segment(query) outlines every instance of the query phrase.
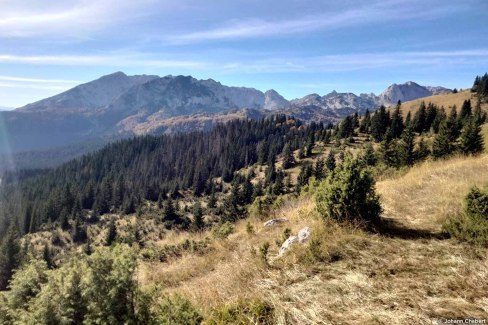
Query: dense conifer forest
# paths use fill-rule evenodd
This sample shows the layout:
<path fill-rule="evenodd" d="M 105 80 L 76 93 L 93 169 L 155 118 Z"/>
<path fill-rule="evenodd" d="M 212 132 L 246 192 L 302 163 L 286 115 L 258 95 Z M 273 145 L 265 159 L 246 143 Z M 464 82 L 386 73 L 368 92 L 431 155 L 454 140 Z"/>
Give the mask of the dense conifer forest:
<path fill-rule="evenodd" d="M 80 217 L 83 210 L 93 210 L 93 217 L 110 212 L 133 213 L 143 200 L 155 201 L 178 198 L 183 190 L 190 190 L 197 196 L 221 189 L 220 184 L 214 180 L 218 178 L 225 182 L 231 182 L 234 171 L 258 162 L 264 164 L 273 160 L 280 154 L 285 146 L 292 150 L 313 145 L 314 137 L 321 138 L 327 134 L 324 126 L 316 124 L 303 125 L 298 121 L 281 115 L 261 121 L 234 121 L 224 125 L 219 125 L 210 131 L 159 137 L 147 136 L 130 139 L 111 144 L 97 152 L 72 161 L 52 170 L 5 173 L 3 177 L 1 224 L 0 235 L 2 235 L 11 221 L 17 223 L 22 234 L 35 231 L 43 224 L 50 222 L 66 223 L 68 219 Z"/>

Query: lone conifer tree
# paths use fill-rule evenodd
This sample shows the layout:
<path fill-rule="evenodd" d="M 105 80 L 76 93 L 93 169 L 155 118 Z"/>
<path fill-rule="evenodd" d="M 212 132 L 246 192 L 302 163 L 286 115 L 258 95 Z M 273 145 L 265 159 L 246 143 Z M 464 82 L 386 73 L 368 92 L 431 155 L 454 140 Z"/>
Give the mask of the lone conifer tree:
<path fill-rule="evenodd" d="M 286 169 L 293 167 L 295 163 L 295 159 L 293 155 L 293 153 L 289 144 L 287 144 L 289 143 L 285 144 L 283 151 L 283 168 Z"/>
<path fill-rule="evenodd" d="M 379 198 L 375 192 L 375 182 L 370 170 L 362 159 L 358 158 L 353 158 L 349 152 L 343 161 L 319 186 L 316 196 L 316 202 L 319 213 L 325 218 L 331 218 L 339 221 L 356 220 L 366 222 L 377 221 L 382 210 L 379 200 Z"/>
<path fill-rule="evenodd" d="M 400 137 L 402 133 L 404 128 L 403 119 L 401 111 L 401 105 L 400 100 L 399 102 L 396 106 L 391 118 L 391 128 L 393 135 L 394 138 L 398 138 Z"/>
<path fill-rule="evenodd" d="M 193 221 L 192 225 L 193 229 L 198 230 L 200 230 L 204 228 L 205 224 L 203 218 L 203 212 L 201 206 L 199 202 L 197 202 L 193 207 Z"/>
<path fill-rule="evenodd" d="M 443 121 L 440 126 L 439 131 L 436 135 L 432 147 L 432 154 L 435 159 L 439 159 L 451 154 L 453 150 L 453 146 L 450 139 L 450 130 L 448 129 L 448 125 L 446 121 Z"/>
<path fill-rule="evenodd" d="M 116 238 L 117 234 L 117 230 L 116 225 L 114 220 L 111 220 L 108 227 L 108 230 L 106 238 L 106 246 L 111 246 L 114 242 Z"/>
<path fill-rule="evenodd" d="M 400 140 L 397 147 L 398 161 L 399 166 L 409 166 L 413 164 L 414 160 L 414 133 L 412 128 L 408 126 L 403 132 Z"/>
<path fill-rule="evenodd" d="M 325 164 L 327 168 L 329 171 L 333 171 L 335 169 L 336 165 L 335 155 L 334 154 L 332 150 L 330 150 L 328 156 L 327 156 Z"/>
<path fill-rule="evenodd" d="M 394 139 L 393 138 L 393 134 L 391 128 L 388 128 L 387 132 L 385 134 L 384 138 L 381 143 L 380 148 L 380 154 L 385 165 L 390 166 L 395 166 L 397 162 L 396 143 Z"/>
<path fill-rule="evenodd" d="M 21 250 L 19 238 L 19 234 L 15 226 L 11 225 L 8 230 L 1 243 L 0 248 L 0 290 L 5 290 L 13 274 L 13 270 L 17 268 L 21 260 L 20 253 Z"/>
<path fill-rule="evenodd" d="M 413 127 L 415 132 L 421 133 L 425 130 L 426 114 L 426 107 L 425 102 L 422 101 L 419 108 L 416 112 L 413 119 Z"/>
<path fill-rule="evenodd" d="M 472 116 L 465 123 L 460 139 L 460 144 L 459 144 L 461 152 L 466 155 L 470 155 L 470 154 L 474 155 L 478 154 L 482 152 L 484 148 L 483 139 L 481 133 L 481 129 L 479 125 Z"/>

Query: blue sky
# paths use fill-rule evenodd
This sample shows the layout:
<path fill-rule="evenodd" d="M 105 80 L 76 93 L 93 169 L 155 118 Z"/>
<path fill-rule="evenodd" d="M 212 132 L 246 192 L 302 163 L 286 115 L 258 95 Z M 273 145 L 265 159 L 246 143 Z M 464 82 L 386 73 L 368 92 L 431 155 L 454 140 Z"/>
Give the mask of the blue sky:
<path fill-rule="evenodd" d="M 40 0 L 2 0 L 0 4 L 0 106 L 17 107 L 55 94 L 108 73 L 122 71 L 128 74 L 189 75 L 204 79 L 212 78 L 228 85 L 255 87 L 263 91 L 273 88 L 290 100 L 311 93 L 325 94 L 333 90 L 355 92 L 381 92 L 390 84 L 412 80 L 422 84 L 461 88 L 471 86 L 474 76 L 488 71 L 488 0 L 452 0 L 318 1 L 292 0 L 271 1 L 187 0 L 74 0 L 66 1 Z"/>

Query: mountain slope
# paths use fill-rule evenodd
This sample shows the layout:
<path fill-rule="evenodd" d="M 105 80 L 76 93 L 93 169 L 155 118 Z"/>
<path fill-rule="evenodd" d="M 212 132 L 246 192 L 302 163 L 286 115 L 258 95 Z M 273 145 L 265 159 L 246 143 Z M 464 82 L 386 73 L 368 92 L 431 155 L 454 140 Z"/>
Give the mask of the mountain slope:
<path fill-rule="evenodd" d="M 157 76 L 148 76 L 144 75 L 128 76 L 121 72 L 117 72 L 112 74 L 104 76 L 98 79 L 75 87 L 58 95 L 21 107 L 20 110 L 36 111 L 43 110 L 49 110 L 92 109 L 102 107 L 107 105 L 126 91 L 135 85 L 142 84 L 157 78 Z"/>
<path fill-rule="evenodd" d="M 218 115 L 225 115 L 230 111 L 245 109 L 250 110 L 234 115 L 243 118 L 263 117 L 271 112 L 294 115 L 307 122 L 335 122 L 355 112 L 362 113 L 367 109 L 374 111 L 378 106 L 395 104 L 399 100 L 403 100 L 428 96 L 434 93 L 450 91 L 440 87 L 424 87 L 412 82 L 391 86 L 378 96 L 371 94 L 338 93 L 334 91 L 326 95 L 311 94 L 299 99 L 289 101 L 274 90 L 269 90 L 264 93 L 256 89 L 243 87 L 229 87 L 211 79 L 205 80 L 198 80 L 190 76 L 128 76 L 121 72 L 116 72 L 93 81 L 80 85 L 58 95 L 24 106 L 13 111 L 0 113 L 0 118 L 3 135 L 0 139 L 0 153 L 13 152 L 37 151 L 89 141 L 97 141 L 101 138 L 108 139 L 154 132 L 175 132 L 192 130 L 191 125 L 195 125 L 199 129 L 207 129 L 222 119 L 227 120 L 232 114 L 222 118 Z M 215 118 L 208 118 L 204 125 L 197 123 L 181 123 L 181 118 L 191 120 L 195 114 L 202 116 L 215 115 Z"/>
<path fill-rule="evenodd" d="M 242 108 L 261 108 L 264 103 L 264 95 L 259 91 L 251 88 L 237 87 L 228 87 L 212 80 L 200 80 L 187 76 L 179 76 L 175 77 L 168 77 L 158 78 L 132 88 L 114 101 L 107 107 L 107 111 L 120 112 L 126 116 L 142 111 L 149 113 L 161 112 L 164 117 L 187 115 L 198 113 L 213 113 L 231 109 Z"/>
<path fill-rule="evenodd" d="M 264 109 L 269 110 L 273 110 L 288 107 L 291 103 L 287 100 L 277 92 L 272 89 L 267 91 L 264 94 L 265 97 L 264 102 Z"/>
<path fill-rule="evenodd" d="M 434 95 L 405 102 L 402 103 L 402 108 L 405 116 L 408 111 L 412 111 L 413 114 L 416 109 L 418 109 L 422 101 L 426 103 L 432 103 L 440 107 L 442 106 L 446 109 L 455 105 L 458 109 L 462 107 L 463 102 L 466 100 L 471 100 L 472 107 L 474 107 L 478 100 L 475 93 L 473 93 L 468 90 L 460 92 Z M 488 111 L 488 103 L 481 103 L 481 107 L 487 111 Z"/>

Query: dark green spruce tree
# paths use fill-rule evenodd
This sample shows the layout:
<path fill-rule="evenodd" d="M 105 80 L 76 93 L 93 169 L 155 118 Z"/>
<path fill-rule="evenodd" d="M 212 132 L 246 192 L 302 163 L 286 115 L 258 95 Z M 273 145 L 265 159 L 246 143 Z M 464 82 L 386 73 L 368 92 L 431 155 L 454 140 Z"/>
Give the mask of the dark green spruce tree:
<path fill-rule="evenodd" d="M 451 132 L 449 129 L 447 121 L 443 121 L 440 126 L 439 131 L 434 138 L 432 146 L 432 156 L 436 159 L 440 159 L 450 155 L 454 149 L 453 144 L 451 140 Z"/>
<path fill-rule="evenodd" d="M 402 134 L 404 128 L 402 112 L 401 111 L 401 103 L 399 100 L 398 103 L 395 108 L 392 115 L 391 116 L 391 125 L 390 127 L 394 138 L 399 138 Z"/>
<path fill-rule="evenodd" d="M 286 169 L 293 167 L 295 164 L 295 159 L 289 143 L 285 144 L 282 154 L 283 156 L 283 168 Z"/>
<path fill-rule="evenodd" d="M 397 158 L 399 166 L 411 166 L 414 162 L 414 142 L 415 136 L 412 127 L 407 127 L 403 132 L 400 140 L 397 145 Z"/>
<path fill-rule="evenodd" d="M 110 246 L 115 242 L 117 235 L 117 228 L 114 220 L 112 219 L 109 223 L 107 232 L 105 244 L 106 246 Z"/>
<path fill-rule="evenodd" d="M 484 148 L 483 138 L 481 134 L 481 128 L 473 116 L 465 121 L 465 124 L 461 134 L 460 139 L 459 147 L 462 153 L 466 155 L 475 155 L 483 152 Z"/>
<path fill-rule="evenodd" d="M 199 202 L 196 202 L 193 207 L 193 217 L 192 228 L 197 231 L 203 230 L 202 229 L 205 227 L 205 223 L 203 219 L 203 211 Z"/>
<path fill-rule="evenodd" d="M 20 252 L 21 252 L 20 240 L 20 236 L 18 231 L 14 225 L 11 225 L 8 229 L 6 234 L 5 234 L 0 246 L 0 290 L 4 290 L 6 289 L 15 269 L 18 267 L 21 260 Z"/>

